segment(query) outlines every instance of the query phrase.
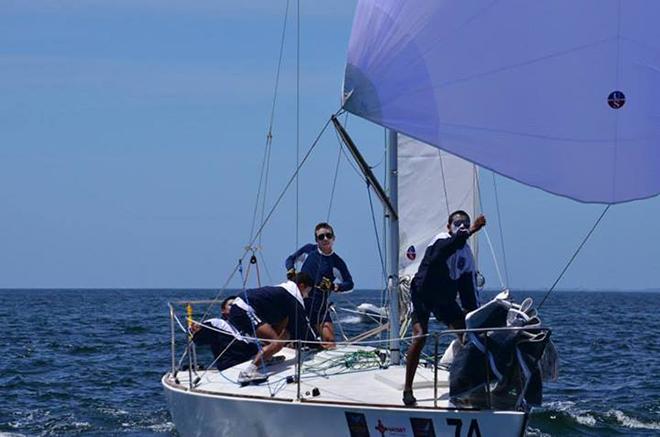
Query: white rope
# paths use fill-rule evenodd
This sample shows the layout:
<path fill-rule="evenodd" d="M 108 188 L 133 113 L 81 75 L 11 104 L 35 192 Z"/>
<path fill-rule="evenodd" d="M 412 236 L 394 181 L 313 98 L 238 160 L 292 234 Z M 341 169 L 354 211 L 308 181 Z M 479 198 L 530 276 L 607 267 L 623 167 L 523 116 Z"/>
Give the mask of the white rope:
<path fill-rule="evenodd" d="M 484 235 L 485 235 L 496 270 L 498 278 L 500 282 L 502 289 L 505 289 L 506 287 L 497 259 L 492 242 L 486 229 L 484 228 L 483 227 Z"/>

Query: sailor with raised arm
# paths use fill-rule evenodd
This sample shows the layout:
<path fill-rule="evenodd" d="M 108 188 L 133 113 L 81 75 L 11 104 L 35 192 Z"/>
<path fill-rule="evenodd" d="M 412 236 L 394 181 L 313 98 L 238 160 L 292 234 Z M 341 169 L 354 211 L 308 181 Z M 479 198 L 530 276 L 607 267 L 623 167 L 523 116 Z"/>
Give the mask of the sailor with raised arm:
<path fill-rule="evenodd" d="M 417 402 L 411 390 L 421 351 L 424 346 L 431 312 L 435 315 L 436 319 L 443 322 L 452 329 L 465 329 L 465 313 L 478 308 L 478 299 L 476 281 L 476 269 L 473 254 L 467 242 L 469 237 L 480 230 L 487 222 L 482 214 L 470 226 L 470 216 L 464 211 L 460 210 L 452 213 L 448 216 L 447 232 L 441 232 L 427 248 L 411 286 L 411 296 L 413 307 L 412 321 L 414 338 L 406 356 L 406 375 L 403 396 L 404 405 L 413 405 Z M 457 293 L 460 297 L 461 305 L 456 302 Z"/>
<path fill-rule="evenodd" d="M 316 225 L 315 230 L 315 236 L 316 244 L 308 244 L 300 248 L 286 259 L 285 264 L 287 271 L 287 277 L 293 277 L 296 272 L 295 267 L 297 262 L 301 264 L 300 271 L 309 274 L 313 281 L 314 287 L 309 297 L 305 299 L 305 305 L 310 322 L 321 337 L 326 348 L 333 347 L 335 343 L 333 323 L 329 311 L 329 296 L 331 292 L 346 292 L 352 290 L 354 285 L 351 275 L 346 264 L 341 257 L 334 252 L 333 247 L 335 240 L 335 236 L 332 226 L 327 223 L 323 222 Z"/>

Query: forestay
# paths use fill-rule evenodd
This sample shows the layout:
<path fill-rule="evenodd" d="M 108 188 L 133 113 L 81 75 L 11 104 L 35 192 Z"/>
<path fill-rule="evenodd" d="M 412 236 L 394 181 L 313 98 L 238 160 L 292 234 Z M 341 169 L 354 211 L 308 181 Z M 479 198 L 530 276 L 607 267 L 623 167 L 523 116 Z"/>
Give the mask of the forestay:
<path fill-rule="evenodd" d="M 477 200 L 477 170 L 476 165 L 406 136 L 398 135 L 398 184 L 399 200 L 398 204 L 400 249 L 399 258 L 399 277 L 413 276 L 416 272 L 427 247 L 438 233 L 446 230 L 448 214 L 456 210 L 464 210 L 474 219 Z"/>
<path fill-rule="evenodd" d="M 344 108 L 352 113 L 435 146 L 521 182 L 584 202 L 616 203 L 652 196 L 660 193 L 660 63 L 660 2 L 652 0 L 555 0 L 551 2 L 474 0 L 470 1 L 428 0 L 359 0 L 350 42 L 344 85 Z"/>

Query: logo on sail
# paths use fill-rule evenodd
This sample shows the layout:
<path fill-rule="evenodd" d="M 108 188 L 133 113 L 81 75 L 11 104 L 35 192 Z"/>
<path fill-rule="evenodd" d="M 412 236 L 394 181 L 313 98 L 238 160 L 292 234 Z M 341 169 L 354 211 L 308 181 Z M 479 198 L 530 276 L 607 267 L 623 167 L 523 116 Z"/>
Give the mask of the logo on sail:
<path fill-rule="evenodd" d="M 416 251 L 414 246 L 412 245 L 407 249 L 406 254 L 406 256 L 409 260 L 414 261 L 416 258 Z"/>
<path fill-rule="evenodd" d="M 623 92 L 617 90 L 610 93 L 608 97 L 608 105 L 613 109 L 619 109 L 624 106 L 626 99 L 626 98 Z"/>

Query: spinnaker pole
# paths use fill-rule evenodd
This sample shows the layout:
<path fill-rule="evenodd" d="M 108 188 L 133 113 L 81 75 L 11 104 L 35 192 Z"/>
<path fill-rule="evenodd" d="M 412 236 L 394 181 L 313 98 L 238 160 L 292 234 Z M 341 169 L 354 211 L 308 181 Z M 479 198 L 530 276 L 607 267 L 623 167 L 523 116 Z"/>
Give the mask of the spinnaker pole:
<path fill-rule="evenodd" d="M 387 141 L 387 152 L 386 185 L 387 194 L 391 204 L 395 210 L 395 215 L 385 208 L 386 229 L 386 263 L 387 283 L 390 303 L 389 314 L 389 330 L 391 363 L 397 365 L 400 361 L 400 349 L 399 332 L 400 328 L 399 309 L 399 236 L 398 205 L 398 161 L 397 157 L 398 135 L 396 131 L 388 130 Z"/>

